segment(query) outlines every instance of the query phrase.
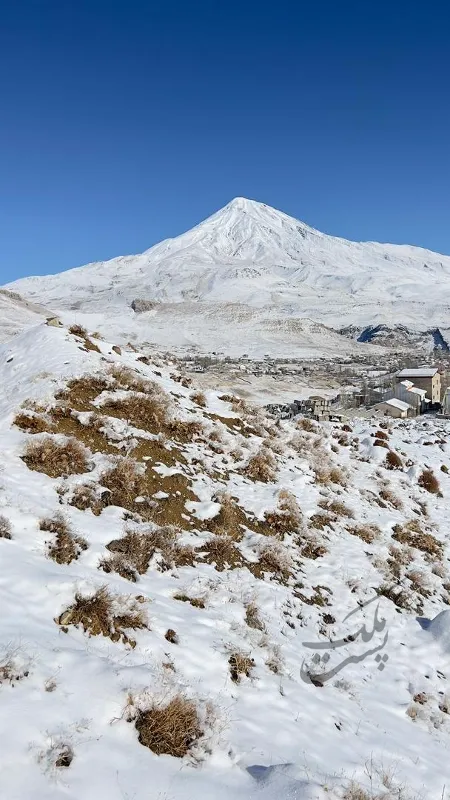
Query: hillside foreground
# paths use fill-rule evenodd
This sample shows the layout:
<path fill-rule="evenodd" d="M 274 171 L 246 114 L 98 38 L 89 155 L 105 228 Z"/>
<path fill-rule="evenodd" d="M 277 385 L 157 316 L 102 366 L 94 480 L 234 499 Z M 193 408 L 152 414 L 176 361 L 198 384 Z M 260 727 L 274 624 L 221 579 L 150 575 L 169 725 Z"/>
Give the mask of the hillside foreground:
<path fill-rule="evenodd" d="M 377 424 L 368 420 L 320 425 L 304 419 L 280 423 L 236 397 L 200 392 L 168 362 L 108 343 L 79 328 L 54 328 L 41 324 L 0 346 L 0 560 L 0 700 L 0 791 L 7 800 L 169 800 L 290 799 L 449 798 L 450 721 L 450 586 L 448 526 L 450 489 L 448 423 L 430 418 Z"/>

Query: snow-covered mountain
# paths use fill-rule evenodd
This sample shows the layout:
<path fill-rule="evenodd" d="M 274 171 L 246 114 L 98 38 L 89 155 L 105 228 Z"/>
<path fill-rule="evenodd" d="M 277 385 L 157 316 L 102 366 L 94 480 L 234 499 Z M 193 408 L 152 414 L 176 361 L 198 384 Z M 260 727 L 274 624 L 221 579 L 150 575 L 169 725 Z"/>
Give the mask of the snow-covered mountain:
<path fill-rule="evenodd" d="M 177 315 L 183 317 L 183 304 L 196 304 L 196 316 L 201 321 L 212 307 L 224 304 L 229 309 L 258 309 L 258 324 L 264 317 L 273 328 L 274 320 L 311 320 L 336 329 L 351 326 L 403 325 L 415 331 L 446 327 L 450 309 L 450 257 L 412 246 L 352 242 L 324 234 L 267 205 L 237 197 L 222 209 L 186 233 L 158 244 L 143 253 L 91 264 L 55 275 L 22 279 L 9 286 L 31 300 L 90 314 L 101 313 L 111 320 L 120 314 L 127 331 L 134 325 L 131 304 L 134 300 L 156 301 L 157 305 L 144 315 L 149 340 L 161 320 L 167 325 L 167 304 L 178 304 Z M 249 333 L 253 332 L 253 312 L 249 311 Z M 190 328 L 187 322 L 186 341 L 190 341 Z M 288 332 L 288 340 L 295 342 L 295 323 L 293 337 Z"/>

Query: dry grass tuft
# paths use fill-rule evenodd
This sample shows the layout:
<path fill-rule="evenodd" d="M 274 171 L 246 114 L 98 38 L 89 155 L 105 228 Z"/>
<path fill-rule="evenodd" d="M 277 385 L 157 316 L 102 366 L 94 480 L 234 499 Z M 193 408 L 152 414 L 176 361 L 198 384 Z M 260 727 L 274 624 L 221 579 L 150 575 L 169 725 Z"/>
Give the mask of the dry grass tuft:
<path fill-rule="evenodd" d="M 69 439 L 61 444 L 50 435 L 40 440 L 29 442 L 22 458 L 30 470 L 42 472 L 54 478 L 66 475 L 87 473 L 90 468 L 86 450 L 76 439 Z"/>
<path fill-rule="evenodd" d="M 69 333 L 82 338 L 87 338 L 88 334 L 87 330 L 82 326 L 77 324 L 75 324 L 69 327 Z"/>
<path fill-rule="evenodd" d="M 403 504 L 400 498 L 396 496 L 388 486 L 383 486 L 380 490 L 379 494 L 379 498 L 384 502 L 396 509 L 400 511 L 403 507 Z"/>
<path fill-rule="evenodd" d="M 198 552 L 204 554 L 204 561 L 214 565 L 216 570 L 220 572 L 228 568 L 234 569 L 242 566 L 244 562 L 242 555 L 236 546 L 234 541 L 230 537 L 222 535 L 216 535 L 200 548 Z"/>
<path fill-rule="evenodd" d="M 109 498 L 109 492 L 105 490 L 102 498 L 102 493 L 100 489 L 97 485 L 92 483 L 93 484 L 80 484 L 74 488 L 69 504 L 83 511 L 90 509 L 95 516 L 99 516 L 107 503 Z"/>
<path fill-rule="evenodd" d="M 73 605 L 63 612 L 57 620 L 58 624 L 65 627 L 69 625 L 80 626 L 91 636 L 102 635 L 109 638 L 113 641 L 121 641 L 134 647 L 136 642 L 124 632 L 130 629 L 134 630 L 147 628 L 147 617 L 141 606 L 135 601 L 130 604 L 129 599 L 111 595 L 106 586 L 99 588 L 93 595 L 83 596 L 77 592 Z"/>
<path fill-rule="evenodd" d="M 402 460 L 399 455 L 395 452 L 390 449 L 386 455 L 385 462 L 386 467 L 391 470 L 403 470 L 403 464 Z"/>
<path fill-rule="evenodd" d="M 11 524 L 8 519 L 4 516 L 0 514 L 0 538 L 11 540 L 12 538 L 12 531 Z"/>
<path fill-rule="evenodd" d="M 235 651 L 231 653 L 228 662 L 232 681 L 236 683 L 240 682 L 242 676 L 250 677 L 252 668 L 254 667 L 254 659 L 247 655 L 239 651 Z"/>
<path fill-rule="evenodd" d="M 259 560 L 257 564 L 247 565 L 251 570 L 255 576 L 260 577 L 266 572 L 271 573 L 281 582 L 285 582 L 290 578 L 292 564 L 288 553 L 284 547 L 276 542 L 265 544 L 259 554 Z"/>
<path fill-rule="evenodd" d="M 259 610 L 255 602 L 251 602 L 246 605 L 245 623 L 251 628 L 261 631 L 265 631 L 265 626 L 259 615 Z"/>
<path fill-rule="evenodd" d="M 260 481 L 264 483 L 269 483 L 275 481 L 276 477 L 276 461 L 272 453 L 267 448 L 261 448 L 258 453 L 251 457 L 247 465 L 243 470 L 243 473 L 249 478 L 254 481 Z"/>
<path fill-rule="evenodd" d="M 55 541 L 49 546 L 48 553 L 49 557 L 59 564 L 69 564 L 74 560 L 78 559 L 81 552 L 87 549 L 88 545 L 84 538 L 73 533 L 62 514 L 57 514 L 52 518 L 42 519 L 39 524 L 40 530 L 49 532 L 55 534 Z"/>
<path fill-rule="evenodd" d="M 179 758 L 184 757 L 203 734 L 198 711 L 194 702 L 181 695 L 177 695 L 170 702 L 163 704 L 155 704 L 145 711 L 139 711 L 135 723 L 139 736 L 139 742 L 158 755 L 164 754 Z"/>
<path fill-rule="evenodd" d="M 421 474 L 418 479 L 418 484 L 423 488 L 430 493 L 435 494 L 440 494 L 440 486 L 438 481 L 432 470 L 426 468 Z"/>
<path fill-rule="evenodd" d="M 165 639 L 171 643 L 176 644 L 180 643 L 179 642 L 179 638 L 177 633 L 172 629 L 168 629 L 165 634 Z"/>
<path fill-rule="evenodd" d="M 393 529 L 393 538 L 402 544 L 415 548 L 432 556 L 442 558 L 443 548 L 442 543 L 434 537 L 431 533 L 423 531 L 416 520 L 412 520 L 404 525 L 395 525 Z"/>
<path fill-rule="evenodd" d="M 191 401 L 204 409 L 207 405 L 207 401 L 206 397 L 204 393 L 200 391 L 195 391 L 197 392 L 193 392 L 190 396 Z"/>
<path fill-rule="evenodd" d="M 98 567 L 107 573 L 115 572 L 125 578 L 134 582 L 138 581 L 138 576 L 144 574 L 148 569 L 151 560 L 157 551 L 162 555 L 161 569 L 168 569 L 174 566 L 193 566 L 195 562 L 195 552 L 192 547 L 180 545 L 174 542 L 177 532 L 173 526 L 166 526 L 149 532 L 128 531 L 121 539 L 113 540 L 107 545 L 107 549 L 111 552 L 110 556 L 101 560 Z"/>
<path fill-rule="evenodd" d="M 377 539 L 378 539 L 381 533 L 380 528 L 375 524 L 363 523 L 347 528 L 347 532 L 354 536 L 358 537 L 363 541 L 368 544 L 370 544 Z"/>
<path fill-rule="evenodd" d="M 243 510 L 238 505 L 232 496 L 225 492 L 219 492 L 214 496 L 213 501 L 220 502 L 221 506 L 219 513 L 208 522 L 208 527 L 214 534 L 219 535 L 228 536 L 236 541 L 242 540 L 244 527 L 252 527 Z"/>
<path fill-rule="evenodd" d="M 332 501 L 326 499 L 319 501 L 318 506 L 332 514 L 336 517 L 340 517 L 344 516 L 351 519 L 354 518 L 354 514 L 352 510 L 347 507 L 343 502 L 336 500 L 330 500 Z"/>
<path fill-rule="evenodd" d="M 317 433 L 319 432 L 319 427 L 317 423 L 308 417 L 304 417 L 297 421 L 297 428 L 306 432 Z"/>
<path fill-rule="evenodd" d="M 137 464 L 131 459 L 123 458 L 100 477 L 100 484 L 110 491 L 109 504 L 112 505 L 130 509 L 136 509 L 135 499 L 145 491 L 145 484 L 143 475 L 137 469 Z"/>
<path fill-rule="evenodd" d="M 205 603 L 204 599 L 200 598 L 191 597 L 182 592 L 178 592 L 173 595 L 174 599 L 178 600 L 182 602 L 189 602 L 193 607 L 203 609 L 205 608 Z"/>
<path fill-rule="evenodd" d="M 23 431 L 31 434 L 35 434 L 47 432 L 50 432 L 52 428 L 51 424 L 42 416 L 35 414 L 31 415 L 31 414 L 21 412 L 16 415 L 13 421 L 13 424 Z"/>
<path fill-rule="evenodd" d="M 284 489 L 279 492 L 278 510 L 264 513 L 264 521 L 269 527 L 272 534 L 278 537 L 282 537 L 287 533 L 292 533 L 298 530 L 302 522 L 302 515 L 296 497 L 290 492 Z"/>

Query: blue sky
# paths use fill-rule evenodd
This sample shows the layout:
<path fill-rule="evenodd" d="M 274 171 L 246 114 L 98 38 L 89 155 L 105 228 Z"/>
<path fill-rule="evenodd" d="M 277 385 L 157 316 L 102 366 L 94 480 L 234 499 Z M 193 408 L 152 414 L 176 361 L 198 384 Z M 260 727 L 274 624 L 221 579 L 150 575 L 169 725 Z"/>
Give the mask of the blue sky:
<path fill-rule="evenodd" d="M 269 203 L 326 232 L 354 239 L 407 242 L 450 253 L 449 199 L 450 58 L 448 45 L 449 25 L 445 4 L 377 0 L 289 2 L 194 0 L 140 0 L 11 0 L 2 4 L 0 15 L 1 122 L 0 127 L 0 284 L 28 274 L 44 274 L 126 253 L 140 252 L 165 237 L 178 235 L 239 195 Z"/>

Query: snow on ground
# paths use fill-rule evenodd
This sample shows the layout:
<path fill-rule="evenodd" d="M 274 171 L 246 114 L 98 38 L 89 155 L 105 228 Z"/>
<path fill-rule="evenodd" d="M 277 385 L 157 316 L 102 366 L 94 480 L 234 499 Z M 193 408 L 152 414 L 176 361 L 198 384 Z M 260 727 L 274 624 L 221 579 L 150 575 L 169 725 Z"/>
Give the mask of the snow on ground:
<path fill-rule="evenodd" d="M 43 324 L 0 346 L 0 532 L 0 600 L 1 796 L 9 799 L 140 800 L 347 798 L 448 798 L 450 723 L 448 624 L 450 593 L 448 529 L 449 466 L 448 423 L 431 418 L 394 422 L 381 429 L 368 419 L 349 426 L 285 422 L 277 426 L 261 412 L 211 390 L 203 397 L 160 358 L 146 364 L 133 349 L 112 350 L 112 343 Z M 180 694 L 197 709 L 199 733 L 185 740 L 187 753 L 182 757 L 156 752 L 140 743 L 136 724 L 148 710 L 163 709 Z M 143 537 L 159 536 L 146 565 L 134 572 L 135 582 L 113 570 L 129 565 L 116 543 L 130 530 Z M 113 599 L 107 630 L 88 615 L 82 618 L 96 635 L 85 632 L 72 611 L 76 594 L 88 597 L 104 585 Z M 53 449 L 67 444 L 67 434 L 89 444 L 86 465 L 79 467 L 76 448 L 61 474 L 52 449 L 25 463 L 22 457 L 50 436 Z M 57 528 L 49 530 L 60 512 L 75 546 L 71 558 L 54 559 Z M 127 454 L 137 465 L 135 483 L 111 483 L 108 471 Z M 123 614 L 134 611 L 145 626 L 130 630 Z M 73 502 L 87 483 L 95 493 L 84 502 Z M 81 375 L 97 375 L 98 384 L 69 381 Z M 226 558 L 211 547 L 219 539 L 229 546 Z M 114 554 L 113 566 L 105 571 L 98 566 Z M 262 449 L 263 471 L 251 460 Z"/>

